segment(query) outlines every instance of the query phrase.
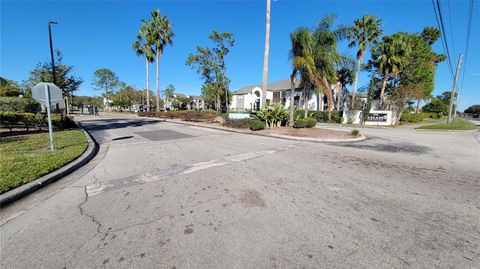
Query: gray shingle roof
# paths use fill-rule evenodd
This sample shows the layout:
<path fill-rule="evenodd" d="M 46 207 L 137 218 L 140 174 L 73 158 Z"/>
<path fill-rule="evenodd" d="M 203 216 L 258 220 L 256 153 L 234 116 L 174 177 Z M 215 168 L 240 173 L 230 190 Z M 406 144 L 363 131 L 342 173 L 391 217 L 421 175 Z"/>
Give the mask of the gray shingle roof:
<path fill-rule="evenodd" d="M 268 83 L 267 90 L 271 91 L 290 90 L 291 85 L 290 79 L 287 79 L 279 81 L 269 84 Z M 254 87 L 258 87 L 260 88 L 263 86 L 260 84 L 256 85 L 247 86 L 243 87 L 234 92 L 234 94 L 246 94 L 250 92 Z M 298 88 L 299 87 L 300 81 L 296 80 L 296 88 Z"/>

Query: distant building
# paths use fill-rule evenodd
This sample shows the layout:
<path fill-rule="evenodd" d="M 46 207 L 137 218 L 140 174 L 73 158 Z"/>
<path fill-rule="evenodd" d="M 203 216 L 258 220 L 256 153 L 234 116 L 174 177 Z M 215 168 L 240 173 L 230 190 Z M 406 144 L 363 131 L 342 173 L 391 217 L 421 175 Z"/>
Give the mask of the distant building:
<path fill-rule="evenodd" d="M 262 85 L 252 85 L 243 87 L 234 92 L 230 106 L 230 110 L 237 111 L 246 111 L 259 110 L 262 106 L 261 102 L 262 98 Z M 268 84 L 266 94 L 266 100 L 267 104 L 280 104 L 288 108 L 290 107 L 291 83 L 290 79 L 283 80 Z M 317 110 L 322 111 L 327 109 L 327 103 L 326 96 L 321 93 L 311 92 L 308 101 L 308 106 L 310 110 Z M 302 89 L 299 87 L 301 82 L 297 81 L 295 85 L 294 98 L 294 108 L 304 108 L 304 101 Z M 334 99 L 334 106 L 337 110 L 337 101 L 339 89 L 339 84 L 331 86 Z M 348 92 L 344 86 L 343 94 L 340 97 L 340 110 L 344 110 Z"/>

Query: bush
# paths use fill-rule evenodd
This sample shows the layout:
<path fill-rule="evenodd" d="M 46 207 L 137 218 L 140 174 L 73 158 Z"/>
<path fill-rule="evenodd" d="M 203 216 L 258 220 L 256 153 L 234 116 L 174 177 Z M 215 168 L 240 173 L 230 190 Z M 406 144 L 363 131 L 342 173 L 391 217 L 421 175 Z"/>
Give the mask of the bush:
<path fill-rule="evenodd" d="M 137 116 L 144 117 L 156 117 L 161 118 L 180 119 L 186 121 L 214 121 L 218 114 L 214 111 L 200 110 L 183 110 L 181 111 L 168 111 L 160 112 L 162 111 L 154 112 L 139 112 Z"/>
<path fill-rule="evenodd" d="M 328 111 L 309 111 L 308 113 L 308 117 L 316 118 L 317 122 L 325 123 L 329 123 L 328 118 Z M 339 111 L 332 111 L 331 114 L 331 122 L 334 123 L 341 123 L 343 122 L 343 118 L 341 116 L 341 112 Z M 304 110 L 296 110 L 294 113 L 294 118 L 297 119 L 303 119 L 304 117 Z"/>
<path fill-rule="evenodd" d="M 14 128 L 24 128 L 28 129 L 33 127 L 40 130 L 48 128 L 48 119 L 45 114 L 37 113 L 36 114 L 32 113 L 10 112 L 0 112 L 0 126 L 11 129 L 10 131 Z M 71 117 L 64 116 L 59 114 L 52 114 L 52 126 L 60 130 L 71 128 L 75 127 L 76 125 Z"/>
<path fill-rule="evenodd" d="M 351 131 L 351 135 L 355 137 L 361 136 L 360 135 L 360 131 L 358 129 L 354 129 Z"/>
<path fill-rule="evenodd" d="M 447 115 L 449 107 L 441 100 L 436 98 L 432 98 L 430 103 L 427 104 L 422 107 L 422 111 L 424 112 L 437 113 L 435 114 Z"/>
<path fill-rule="evenodd" d="M 254 131 L 256 131 L 261 130 L 265 128 L 265 123 L 259 120 L 255 119 L 250 121 L 250 129 Z"/>
<path fill-rule="evenodd" d="M 4 112 L 8 111 L 17 112 L 28 112 L 32 113 L 39 112 L 40 110 L 40 104 L 33 99 L 32 98 L 20 97 L 0 97 L 0 111 Z"/>
<path fill-rule="evenodd" d="M 295 120 L 294 124 L 294 128 L 303 128 L 307 127 L 307 119 L 298 119 L 296 120 Z"/>
<path fill-rule="evenodd" d="M 230 119 L 227 117 L 226 116 L 224 125 L 228 127 L 237 128 L 249 128 L 251 125 L 251 119 Z"/>
<path fill-rule="evenodd" d="M 278 104 L 274 104 L 274 105 L 264 108 L 263 108 L 256 114 L 256 118 L 260 121 L 261 121 L 265 122 L 267 126 L 272 127 L 277 127 L 278 125 L 283 123 L 286 124 L 288 119 L 288 114 L 286 109 L 282 105 Z"/>
<path fill-rule="evenodd" d="M 314 118 L 307 118 L 306 121 L 306 127 L 309 128 L 315 127 L 317 123 L 317 120 Z"/>
<path fill-rule="evenodd" d="M 403 113 L 401 116 L 400 121 L 402 122 L 406 122 L 415 123 L 420 122 L 425 118 L 425 114 L 421 113 Z"/>

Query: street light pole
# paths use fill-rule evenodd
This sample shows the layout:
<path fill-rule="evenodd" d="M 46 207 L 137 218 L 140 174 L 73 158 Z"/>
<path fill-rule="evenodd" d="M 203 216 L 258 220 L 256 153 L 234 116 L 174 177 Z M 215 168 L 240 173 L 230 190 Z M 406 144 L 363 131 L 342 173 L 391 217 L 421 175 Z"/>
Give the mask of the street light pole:
<path fill-rule="evenodd" d="M 53 50 L 52 37 L 51 28 L 51 24 L 58 24 L 57 22 L 53 21 L 49 21 L 48 24 L 49 38 L 50 46 L 50 50 L 52 66 L 52 72 L 53 84 L 57 85 L 56 84 L 55 65 L 54 58 Z"/>

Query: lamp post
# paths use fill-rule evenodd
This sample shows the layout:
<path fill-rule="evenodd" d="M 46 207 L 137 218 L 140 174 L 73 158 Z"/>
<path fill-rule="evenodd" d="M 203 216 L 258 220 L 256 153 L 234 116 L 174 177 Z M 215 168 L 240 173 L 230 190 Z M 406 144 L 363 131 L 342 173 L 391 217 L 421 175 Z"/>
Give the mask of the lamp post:
<path fill-rule="evenodd" d="M 57 22 L 53 21 L 49 21 L 48 24 L 49 38 L 50 46 L 50 50 L 52 66 L 52 72 L 53 84 L 57 85 L 56 84 L 55 67 L 53 51 L 52 36 L 51 29 L 51 25 L 54 24 L 58 24 Z"/>

